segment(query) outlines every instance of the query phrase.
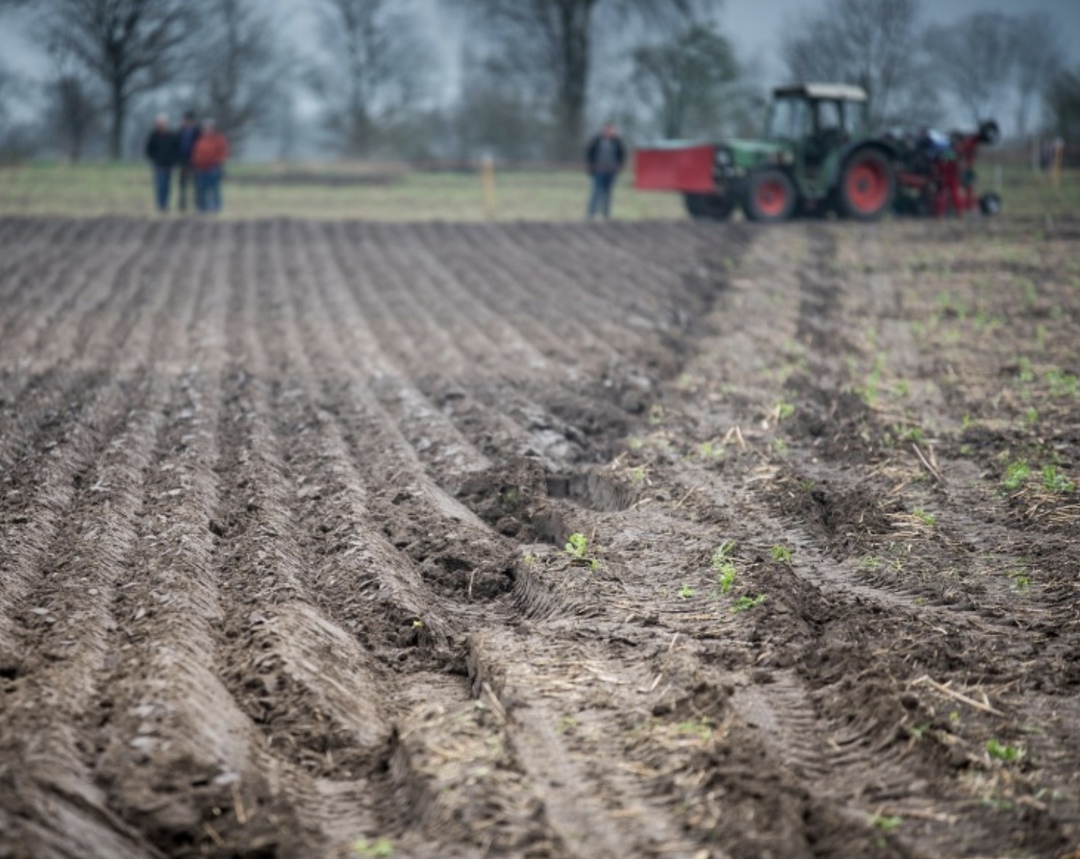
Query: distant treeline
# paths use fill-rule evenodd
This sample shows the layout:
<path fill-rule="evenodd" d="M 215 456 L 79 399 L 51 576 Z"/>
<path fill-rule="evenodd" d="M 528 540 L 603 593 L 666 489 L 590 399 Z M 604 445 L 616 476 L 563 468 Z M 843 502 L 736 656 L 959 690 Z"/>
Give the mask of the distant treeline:
<path fill-rule="evenodd" d="M 390 0 L 310 0 L 302 12 L 315 20 L 315 44 L 300 44 L 291 22 L 298 4 L 283 4 L 280 16 L 263 0 L 0 0 L 0 26 L 17 30 L 48 59 L 48 73 L 36 80 L 0 61 L 0 156 L 133 157 L 155 112 L 187 110 L 214 118 L 240 152 L 284 159 L 310 153 L 417 160 L 469 161 L 487 153 L 506 161 L 577 160 L 589 131 L 604 118 L 616 121 L 630 140 L 755 133 L 764 95 L 757 74 L 764 58 L 742 54 L 723 27 L 722 0 L 440 0 L 443 15 L 455 15 L 466 35 L 453 73 L 460 83 L 452 97 L 443 82 L 450 72 L 404 4 Z M 860 83 L 870 93 L 872 116 L 880 125 L 911 127 L 959 118 L 971 123 L 993 115 L 1013 137 L 1040 131 L 1080 138 L 1080 70 L 1068 69 L 1058 21 L 1046 14 L 977 13 L 949 26 L 926 25 L 922 0 L 826 0 L 783 27 L 775 44 L 789 79 Z"/>

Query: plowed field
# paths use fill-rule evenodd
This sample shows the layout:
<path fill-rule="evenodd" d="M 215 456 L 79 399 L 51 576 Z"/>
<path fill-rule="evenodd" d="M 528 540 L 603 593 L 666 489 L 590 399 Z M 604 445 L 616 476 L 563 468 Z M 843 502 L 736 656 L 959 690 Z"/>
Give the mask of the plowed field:
<path fill-rule="evenodd" d="M 681 223 L 492 225 L 9 219 L 0 221 L 0 857 L 754 857 L 1064 857 L 1080 847 L 1080 387 L 1080 270 L 1076 222 L 801 224 L 775 229 Z"/>

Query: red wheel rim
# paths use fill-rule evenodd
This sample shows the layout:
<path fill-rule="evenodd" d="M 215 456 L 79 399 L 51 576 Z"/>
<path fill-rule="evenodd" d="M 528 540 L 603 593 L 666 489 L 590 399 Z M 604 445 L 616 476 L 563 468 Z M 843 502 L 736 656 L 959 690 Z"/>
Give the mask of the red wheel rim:
<path fill-rule="evenodd" d="M 784 212 L 787 202 L 787 190 L 783 182 L 777 179 L 770 178 L 762 181 L 758 184 L 755 193 L 755 202 L 758 210 L 764 217 L 777 217 Z"/>
<path fill-rule="evenodd" d="M 847 196 L 853 208 L 863 214 L 871 214 L 877 212 L 886 205 L 888 197 L 888 180 L 885 167 L 879 162 L 868 159 L 855 164 L 849 169 L 847 177 Z"/>

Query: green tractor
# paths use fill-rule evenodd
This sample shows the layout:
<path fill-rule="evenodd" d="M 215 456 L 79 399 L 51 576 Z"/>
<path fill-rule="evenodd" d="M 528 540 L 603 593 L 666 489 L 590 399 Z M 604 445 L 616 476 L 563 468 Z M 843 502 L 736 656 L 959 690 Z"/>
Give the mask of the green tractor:
<path fill-rule="evenodd" d="M 824 214 L 830 211 L 859 220 L 875 220 L 891 208 L 896 192 L 896 147 L 890 139 L 868 134 L 867 93 L 860 87 L 838 84 L 802 84 L 776 88 L 762 140 L 735 139 L 703 144 L 680 142 L 638 149 L 635 155 L 635 183 L 638 188 L 682 191 L 688 212 L 695 218 L 727 219 L 738 205 L 749 220 L 778 223 L 798 215 Z"/>

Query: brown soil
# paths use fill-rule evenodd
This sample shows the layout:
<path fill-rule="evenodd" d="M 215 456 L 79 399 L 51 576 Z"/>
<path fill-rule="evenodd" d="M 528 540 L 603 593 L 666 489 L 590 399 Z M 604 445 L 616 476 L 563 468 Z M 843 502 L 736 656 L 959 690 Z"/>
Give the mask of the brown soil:
<path fill-rule="evenodd" d="M 432 857 L 1063 857 L 1080 847 L 1080 619 L 1078 577 L 1080 446 L 1080 270 L 1071 239 L 1022 222 L 803 224 L 777 229 L 687 223 L 499 226 L 12 220 L 0 221 L 0 857 L 289 857 L 373 855 Z M 735 578 L 725 591 L 716 550 L 726 543 Z M 578 558 L 563 548 L 572 533 L 588 540 Z"/>

